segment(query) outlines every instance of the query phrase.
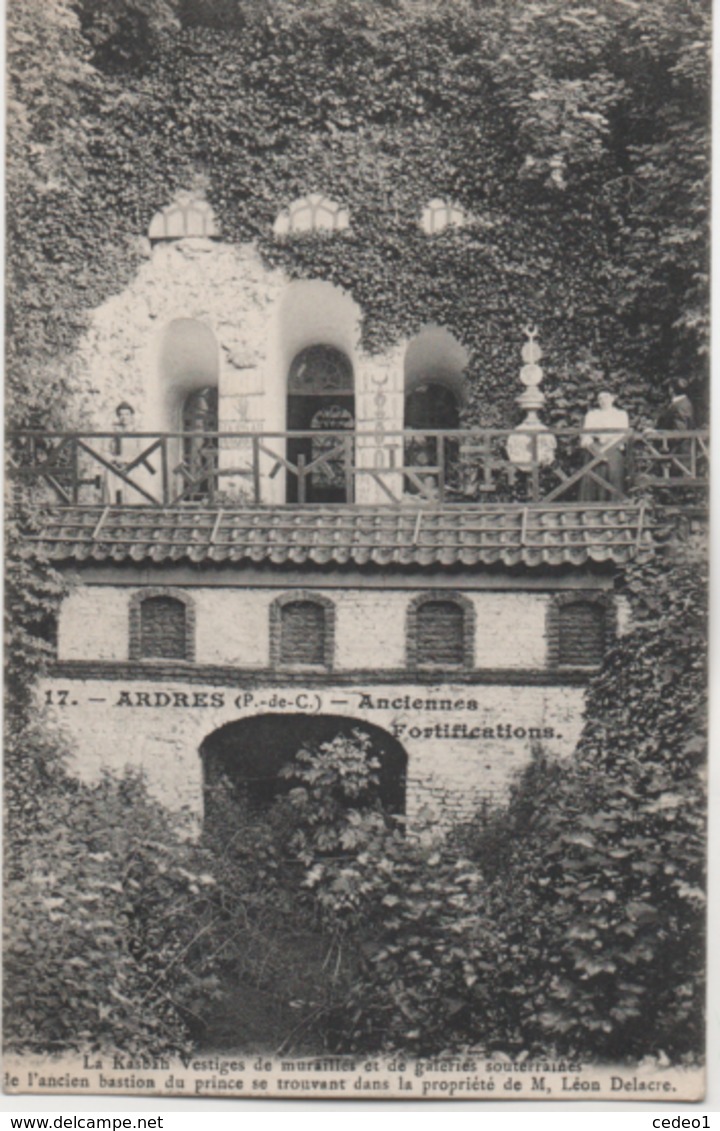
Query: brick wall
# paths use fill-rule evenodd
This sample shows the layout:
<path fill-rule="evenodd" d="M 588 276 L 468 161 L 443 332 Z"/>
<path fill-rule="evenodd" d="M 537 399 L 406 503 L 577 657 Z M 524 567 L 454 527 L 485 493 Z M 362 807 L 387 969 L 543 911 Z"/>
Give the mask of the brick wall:
<path fill-rule="evenodd" d="M 202 815 L 202 770 L 199 748 L 206 738 L 228 722 L 264 714 L 288 715 L 288 725 L 301 731 L 303 718 L 311 714 L 341 715 L 381 727 L 400 742 L 408 755 L 408 813 L 411 817 L 427 806 L 441 818 L 443 813 L 469 814 L 477 803 L 504 799 L 514 774 L 529 761 L 534 743 L 562 757 L 572 752 L 582 724 L 583 689 L 579 687 L 553 686 L 438 684 L 429 686 L 404 682 L 349 687 L 328 682 L 321 688 L 284 683 L 280 674 L 244 687 L 241 683 L 205 685 L 174 680 L 45 679 L 37 692 L 52 723 L 64 733 L 78 775 L 94 781 L 105 768 L 120 772 L 127 765 L 143 769 L 152 792 L 169 807 Z"/>
<path fill-rule="evenodd" d="M 240 668 L 267 668 L 271 665 L 272 608 L 278 599 L 298 600 L 296 589 L 284 594 L 276 589 L 206 588 L 169 589 L 90 585 L 76 588 L 65 600 L 60 613 L 58 653 L 61 660 L 123 661 L 140 655 L 131 644 L 131 609 L 144 593 L 186 593 L 191 600 L 196 663 L 230 665 Z M 326 666 L 338 671 L 404 669 L 408 659 L 408 630 L 417 601 L 428 596 L 427 591 L 382 589 L 327 589 L 308 592 L 307 597 L 331 604 L 335 631 L 328 636 L 332 643 Z M 535 670 L 547 667 L 554 640 L 552 614 L 557 597 L 547 592 L 463 592 L 462 597 L 470 611 L 467 623 L 471 632 L 465 650 L 477 669 Z M 439 590 L 437 600 L 447 600 L 447 596 Z"/>

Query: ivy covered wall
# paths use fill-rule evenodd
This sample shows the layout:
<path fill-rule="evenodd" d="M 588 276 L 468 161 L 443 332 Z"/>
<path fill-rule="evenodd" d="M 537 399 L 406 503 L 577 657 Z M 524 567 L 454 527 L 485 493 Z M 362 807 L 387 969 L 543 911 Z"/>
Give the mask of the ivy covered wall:
<path fill-rule="evenodd" d="M 468 420 L 503 426 L 516 420 L 518 349 L 524 324 L 536 322 L 544 349 L 549 423 L 575 424 L 600 386 L 615 388 L 635 423 L 650 419 L 674 378 L 704 384 L 706 337 L 708 10 L 686 0 L 661 0 L 649 7 L 601 0 L 592 7 L 562 0 L 426 3 L 422 0 L 242 3 L 153 3 L 14 0 L 10 14 L 10 372 L 15 420 L 46 420 L 74 386 L 72 352 L 92 310 L 130 281 L 148 250 L 143 237 L 152 215 L 179 191 L 202 184 L 226 242 L 254 242 L 267 262 L 293 277 L 322 277 L 344 288 L 362 308 L 364 349 L 378 352 L 433 321 L 447 327 L 470 352 Z M 350 208 L 351 228 L 331 238 L 307 235 L 280 243 L 272 235 L 273 220 L 294 196 L 320 190 Z M 468 225 L 428 238 L 417 224 L 421 208 L 434 196 L 447 197 L 467 211 Z"/>

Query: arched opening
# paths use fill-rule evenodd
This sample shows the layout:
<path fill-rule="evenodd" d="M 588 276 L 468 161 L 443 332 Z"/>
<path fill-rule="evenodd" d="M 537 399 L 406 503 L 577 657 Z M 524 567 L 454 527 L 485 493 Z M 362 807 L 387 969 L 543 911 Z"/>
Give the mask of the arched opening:
<path fill-rule="evenodd" d="M 583 600 L 564 603 L 558 610 L 558 662 L 563 665 L 599 666 L 604 658 L 606 633 L 606 610 L 602 603 Z"/>
<path fill-rule="evenodd" d="M 441 478 L 451 477 L 458 463 L 459 445 L 452 437 L 427 435 L 433 431 L 452 432 L 459 428 L 461 411 L 468 399 L 464 373 L 469 360 L 469 354 L 450 332 L 438 326 L 427 326 L 409 343 L 405 359 L 405 399 L 404 426 L 406 430 L 419 432 L 419 436 L 406 439 L 405 448 L 405 466 L 409 473 L 405 484 L 410 493 L 432 494 Z"/>
<path fill-rule="evenodd" d="M 312 503 L 340 503 L 349 501 L 351 492 L 349 465 L 352 461 L 351 443 L 345 444 L 342 433 L 354 431 L 355 413 L 353 370 L 349 357 L 341 350 L 328 344 L 314 344 L 295 354 L 289 369 L 287 387 L 287 423 L 289 431 L 306 432 L 310 435 L 288 439 L 288 459 L 300 469 L 301 475 L 289 474 L 287 497 L 289 502 L 306 501 Z M 309 469 L 303 485 L 302 471 Z"/>
<path fill-rule="evenodd" d="M 382 728 L 355 718 L 334 715 L 276 714 L 270 713 L 228 723 L 206 738 L 200 748 L 203 765 L 206 824 L 216 818 L 218 787 L 225 783 L 246 811 L 257 816 L 269 808 L 275 799 L 293 787 L 292 780 L 279 775 L 281 770 L 292 763 L 300 749 L 315 749 L 339 736 L 352 738 L 354 732 L 360 732 L 369 738 L 369 753 L 379 761 L 380 798 L 387 811 L 398 816 L 405 813 L 407 755 L 400 743 Z"/>
<path fill-rule="evenodd" d="M 170 431 L 184 435 L 172 445 L 171 465 L 176 474 L 178 491 L 183 499 L 203 499 L 213 492 L 218 456 L 218 439 L 212 434 L 218 431 L 219 350 L 215 337 L 209 326 L 197 320 L 183 318 L 173 320 L 165 329 L 160 349 L 159 364 L 164 426 Z"/>
<path fill-rule="evenodd" d="M 354 430 L 356 411 L 354 388 L 360 339 L 361 310 L 348 293 L 326 280 L 302 279 L 291 282 L 284 289 L 276 305 L 269 341 L 267 371 L 268 397 L 271 404 L 270 417 L 279 431 L 300 431 L 308 434 L 272 444 L 280 458 L 267 474 L 275 484 L 276 501 L 323 503 L 343 503 L 353 501 Z M 288 463 L 285 474 L 275 478 L 285 459 Z M 340 443 L 328 434 L 334 432 Z"/>
<path fill-rule="evenodd" d="M 280 667 L 306 668 L 331 667 L 333 646 L 332 641 L 333 610 L 324 602 L 304 598 L 296 600 L 283 601 L 275 610 L 277 640 L 275 662 Z"/>
<path fill-rule="evenodd" d="M 175 597 L 162 595 L 143 598 L 140 604 L 140 658 L 186 659 L 186 604 Z"/>
<path fill-rule="evenodd" d="M 190 393 L 185 399 L 182 409 L 183 453 L 183 468 L 187 483 L 185 497 L 189 499 L 202 499 L 213 493 L 214 481 L 213 473 L 217 470 L 218 454 L 218 406 L 218 387 L 206 386 Z"/>
<path fill-rule="evenodd" d="M 450 666 L 463 666 L 465 653 L 464 610 L 456 602 L 444 600 L 425 601 L 417 610 L 417 665 Z"/>
<path fill-rule="evenodd" d="M 474 663 L 475 614 L 472 604 L 464 595 L 446 593 L 434 595 L 424 595 L 413 600 L 408 608 L 407 631 L 407 658 L 409 667 L 428 668 L 472 668 Z"/>
<path fill-rule="evenodd" d="M 150 587 L 138 591 L 131 597 L 129 607 L 129 659 L 137 661 L 148 660 L 170 660 L 193 661 L 195 654 L 195 611 L 193 601 L 181 590 Z"/>

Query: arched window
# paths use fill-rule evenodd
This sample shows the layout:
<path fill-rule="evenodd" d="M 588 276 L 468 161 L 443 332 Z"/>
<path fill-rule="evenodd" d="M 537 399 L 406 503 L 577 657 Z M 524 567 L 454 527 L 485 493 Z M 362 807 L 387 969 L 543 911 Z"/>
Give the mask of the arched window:
<path fill-rule="evenodd" d="M 148 237 L 151 241 L 180 239 L 189 237 L 214 238 L 219 234 L 212 207 L 205 200 L 190 193 L 180 193 L 174 202 L 158 212 L 153 216 L 148 231 Z"/>
<path fill-rule="evenodd" d="M 295 200 L 278 214 L 273 229 L 276 236 L 284 237 L 305 232 L 323 231 L 330 232 L 341 231 L 349 228 L 349 214 L 347 208 L 319 193 L 310 193 Z"/>
<path fill-rule="evenodd" d="M 290 438 L 288 442 L 288 459 L 298 470 L 297 474 L 290 473 L 288 480 L 288 502 L 348 502 L 351 479 L 352 445 L 344 442 L 343 433 L 354 430 L 354 393 L 352 364 L 344 352 L 328 344 L 315 344 L 300 351 L 293 359 L 288 376 L 288 397 L 287 416 L 288 430 L 313 433 L 307 436 Z M 305 475 L 303 469 L 311 464 L 313 469 Z"/>
<path fill-rule="evenodd" d="M 602 661 L 605 649 L 606 620 L 604 607 L 596 602 L 578 601 L 561 606 L 558 615 L 558 643 L 559 663 L 565 665 L 599 665 Z"/>
<path fill-rule="evenodd" d="M 460 207 L 446 200 L 439 198 L 433 198 L 422 210 L 420 223 L 424 232 L 429 235 L 438 234 L 449 227 L 462 228 L 465 224 L 465 214 Z"/>
<path fill-rule="evenodd" d="M 472 606 L 467 599 L 458 595 L 447 596 L 443 595 L 422 596 L 411 604 L 408 615 L 408 666 L 441 668 L 456 667 L 471 667 L 473 663 L 474 616 Z"/>
<path fill-rule="evenodd" d="M 320 668 L 331 668 L 334 646 L 334 607 L 328 599 L 305 593 L 297 593 L 278 599 L 271 608 L 271 653 L 274 665 L 279 667 Z"/>
<path fill-rule="evenodd" d="M 464 372 L 469 360 L 468 352 L 448 330 L 437 325 L 428 325 L 417 334 L 408 345 L 404 365 L 405 402 L 404 428 L 418 435 L 405 437 L 405 488 L 408 493 L 433 498 L 438 494 L 441 484 L 455 486 L 459 449 L 458 441 L 452 436 L 430 434 L 456 431 L 460 425 L 460 412 L 468 398 Z"/>
<path fill-rule="evenodd" d="M 602 663 L 608 642 L 616 630 L 616 611 L 611 597 L 607 594 L 588 591 L 560 594 L 553 598 L 548 615 L 548 656 L 551 666 L 597 667 Z"/>
<path fill-rule="evenodd" d="M 145 659 L 192 660 L 194 656 L 194 612 L 192 604 L 184 597 L 162 590 L 153 589 L 135 595 L 130 605 L 130 659 L 141 660 Z"/>
<path fill-rule="evenodd" d="M 217 439 L 197 433 L 210 433 L 218 430 L 218 393 L 220 362 L 219 348 L 214 332 L 207 323 L 194 318 L 175 318 L 162 331 L 159 344 L 158 381 L 159 405 L 165 431 L 184 434 L 168 441 L 167 455 L 169 466 L 174 474 L 175 502 L 200 500 L 208 496 L 217 485 Z"/>

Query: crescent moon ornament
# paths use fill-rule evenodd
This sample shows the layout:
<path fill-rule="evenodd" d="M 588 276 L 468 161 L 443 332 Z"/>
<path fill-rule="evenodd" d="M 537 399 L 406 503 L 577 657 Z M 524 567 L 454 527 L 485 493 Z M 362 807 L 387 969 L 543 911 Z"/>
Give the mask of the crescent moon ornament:
<path fill-rule="evenodd" d="M 538 332 L 536 326 L 526 325 L 523 329 L 529 340 L 522 347 L 521 353 L 523 361 L 531 365 L 536 364 L 542 357 L 542 352 L 539 343 L 535 340 Z"/>

